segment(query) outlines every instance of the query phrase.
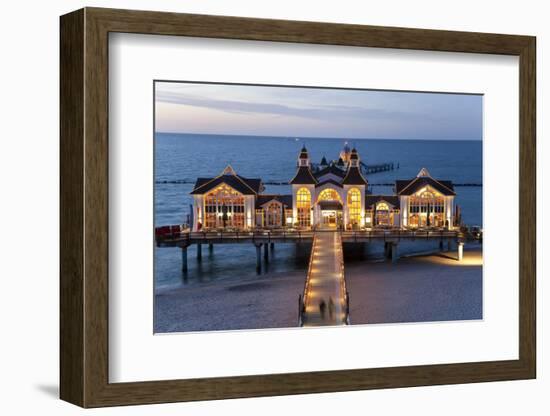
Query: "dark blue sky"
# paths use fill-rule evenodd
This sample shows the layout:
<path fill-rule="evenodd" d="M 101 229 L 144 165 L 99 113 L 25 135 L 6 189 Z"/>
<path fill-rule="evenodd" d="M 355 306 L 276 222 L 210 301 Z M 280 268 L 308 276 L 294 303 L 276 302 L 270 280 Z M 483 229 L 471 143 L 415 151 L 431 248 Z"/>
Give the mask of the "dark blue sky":
<path fill-rule="evenodd" d="M 328 137 L 348 139 L 372 138 L 446 140 L 482 140 L 482 95 L 407 92 L 277 87 L 213 84 L 156 82 L 156 132 L 167 132 L 302 137 Z"/>

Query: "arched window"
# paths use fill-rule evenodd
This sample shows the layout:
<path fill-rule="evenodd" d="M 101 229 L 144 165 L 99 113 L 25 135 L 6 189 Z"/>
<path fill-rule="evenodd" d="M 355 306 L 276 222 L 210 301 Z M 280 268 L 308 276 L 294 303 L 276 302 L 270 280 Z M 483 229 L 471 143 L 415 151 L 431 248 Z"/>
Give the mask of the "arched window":
<path fill-rule="evenodd" d="M 309 227 L 311 224 L 311 212 L 310 214 L 311 206 L 311 195 L 310 191 L 306 188 L 300 188 L 297 193 L 297 221 L 299 226 L 304 227 Z"/>
<path fill-rule="evenodd" d="M 341 202 L 341 200 L 340 196 L 336 190 L 329 188 L 327 188 L 320 193 L 318 197 L 318 201 L 337 201 Z"/>
<path fill-rule="evenodd" d="M 375 224 L 377 225 L 388 226 L 392 225 L 392 222 L 390 214 L 390 210 L 389 205 L 385 202 L 379 202 L 376 206 L 376 213 Z"/>
<path fill-rule="evenodd" d="M 353 188 L 348 191 L 347 197 L 347 201 L 349 212 L 349 221 L 351 225 L 355 225 L 360 224 L 361 220 L 361 193 L 357 188 Z"/>
<path fill-rule="evenodd" d="M 269 227 L 278 226 L 282 226 L 282 209 L 280 204 L 276 202 L 271 202 L 266 208 L 266 225 Z"/>
<path fill-rule="evenodd" d="M 409 207 L 410 219 L 409 224 L 414 227 L 433 226 L 444 226 L 444 197 L 435 193 L 430 190 L 425 189 L 410 198 Z"/>
<path fill-rule="evenodd" d="M 225 227 L 236 227 L 243 228 L 245 223 L 244 218 L 245 218 L 244 199 L 243 195 L 227 185 L 224 183 L 205 195 L 205 224 L 206 228 Z"/>

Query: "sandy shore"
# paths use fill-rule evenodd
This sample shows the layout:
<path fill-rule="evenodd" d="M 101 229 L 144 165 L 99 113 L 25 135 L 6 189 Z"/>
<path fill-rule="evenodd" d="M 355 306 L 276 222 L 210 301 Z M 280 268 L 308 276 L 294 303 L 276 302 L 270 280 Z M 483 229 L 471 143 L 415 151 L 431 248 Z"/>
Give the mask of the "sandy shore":
<path fill-rule="evenodd" d="M 172 290 L 160 291 L 156 296 L 155 309 L 155 333 L 174 332 L 225 330 L 296 327 L 298 324 L 298 296 L 303 290 L 306 270 L 298 272 L 273 273 L 254 278 L 248 278 L 243 280 L 219 281 L 192 287 L 184 287 Z"/>
<path fill-rule="evenodd" d="M 482 319 L 482 257 L 480 251 L 466 250 L 463 262 L 457 262 L 453 257 L 456 253 L 401 258 L 398 263 L 358 261 L 346 263 L 345 271 L 350 299 L 350 319 L 353 324 L 414 322 Z M 160 291 L 156 294 L 155 311 L 155 333 L 176 332 L 297 327 L 298 321 L 298 295 L 302 292 L 306 270 L 294 272 L 270 273 L 259 277 L 214 281 L 198 285 Z"/>
<path fill-rule="evenodd" d="M 384 263 L 353 263 L 346 265 L 346 276 L 350 300 L 350 316 L 352 324 L 415 322 L 482 319 L 482 257 L 479 249 L 465 252 L 463 262 L 457 262 L 453 257 L 456 253 L 423 256 L 403 258 L 396 264 Z"/>

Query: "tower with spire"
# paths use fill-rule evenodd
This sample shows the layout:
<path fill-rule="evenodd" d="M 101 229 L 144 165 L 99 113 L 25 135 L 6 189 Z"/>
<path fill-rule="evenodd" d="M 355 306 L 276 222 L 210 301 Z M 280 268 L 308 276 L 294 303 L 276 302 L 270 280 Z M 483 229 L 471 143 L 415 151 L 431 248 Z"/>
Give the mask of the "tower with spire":
<path fill-rule="evenodd" d="M 317 181 L 313 174 L 311 170 L 311 164 L 308 152 L 304 144 L 299 154 L 297 166 L 297 171 L 294 177 L 290 182 L 290 184 L 295 185 L 316 185 Z"/>
<path fill-rule="evenodd" d="M 361 172 L 360 165 L 360 159 L 357 151 L 354 147 L 350 152 L 348 166 L 345 177 L 342 182 L 343 185 L 347 185 L 368 186 L 368 181 L 364 177 Z"/>
<path fill-rule="evenodd" d="M 361 196 L 360 201 L 360 212 L 364 214 L 365 206 L 365 197 L 367 193 L 368 182 L 366 178 L 362 175 L 360 165 L 360 158 L 358 152 L 355 147 L 349 152 L 348 164 L 346 174 L 342 180 L 342 184 L 346 198 L 346 202 L 344 212 L 344 223 L 350 223 L 354 222 L 360 226 L 364 226 L 364 215 L 362 214 L 358 222 L 357 218 L 353 219 L 354 217 L 350 207 L 353 193 L 354 194 L 358 189 Z"/>
<path fill-rule="evenodd" d="M 309 225 L 313 224 L 313 220 L 311 210 L 315 194 L 315 187 L 318 182 L 312 172 L 310 160 L 308 152 L 304 144 L 299 154 L 297 171 L 290 183 L 292 186 L 293 208 L 293 214 L 294 222 L 302 225 L 309 224 Z M 310 219 L 303 219 L 307 216 Z"/>

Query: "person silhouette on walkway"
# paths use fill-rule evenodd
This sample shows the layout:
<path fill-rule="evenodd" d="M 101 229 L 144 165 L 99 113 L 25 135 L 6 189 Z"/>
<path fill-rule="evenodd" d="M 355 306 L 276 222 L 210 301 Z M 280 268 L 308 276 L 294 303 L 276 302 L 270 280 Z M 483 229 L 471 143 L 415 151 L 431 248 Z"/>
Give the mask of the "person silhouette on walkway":
<path fill-rule="evenodd" d="M 325 317 L 326 304 L 324 299 L 323 298 L 319 304 L 319 308 L 321 317 L 324 321 Z"/>
<path fill-rule="evenodd" d="M 329 297 L 329 302 L 328 306 L 329 312 L 329 317 L 331 321 L 333 318 L 335 305 L 334 304 L 332 297 Z"/>

